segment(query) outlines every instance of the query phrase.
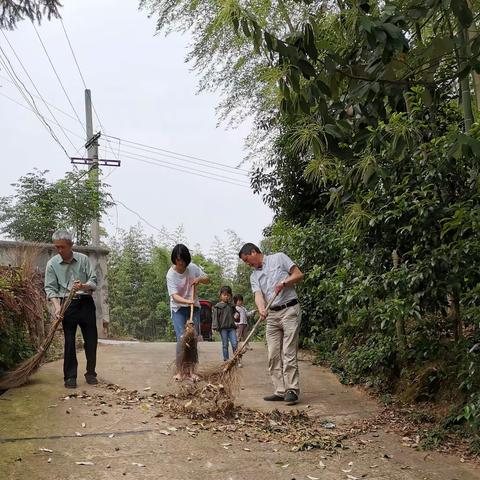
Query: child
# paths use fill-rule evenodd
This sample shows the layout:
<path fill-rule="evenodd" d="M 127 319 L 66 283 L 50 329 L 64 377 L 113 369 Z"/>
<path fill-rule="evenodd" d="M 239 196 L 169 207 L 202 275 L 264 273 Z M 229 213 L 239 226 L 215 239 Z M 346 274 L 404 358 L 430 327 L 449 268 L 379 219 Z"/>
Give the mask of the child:
<path fill-rule="evenodd" d="M 219 331 L 222 340 L 223 356 L 225 362 L 229 359 L 229 355 L 228 342 L 230 342 L 233 352 L 236 351 L 238 343 L 236 333 L 236 318 L 240 317 L 235 307 L 232 302 L 232 289 L 228 286 L 223 286 L 220 290 L 220 302 L 214 306 L 212 316 L 212 329 L 215 331 Z"/>
<path fill-rule="evenodd" d="M 236 309 L 239 315 L 239 320 L 237 324 L 237 340 L 238 342 L 242 341 L 247 325 L 248 313 L 246 309 L 243 304 L 243 295 L 238 294 L 233 297 L 233 301 L 236 307 Z"/>

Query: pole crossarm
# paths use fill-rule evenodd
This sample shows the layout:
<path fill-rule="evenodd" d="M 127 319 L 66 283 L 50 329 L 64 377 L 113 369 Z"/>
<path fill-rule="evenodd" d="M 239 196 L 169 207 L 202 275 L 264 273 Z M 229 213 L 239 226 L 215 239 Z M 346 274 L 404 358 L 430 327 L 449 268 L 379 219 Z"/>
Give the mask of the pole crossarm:
<path fill-rule="evenodd" d="M 71 159 L 71 163 L 74 164 L 89 165 L 98 164 L 103 166 L 107 166 L 118 167 L 121 165 L 121 160 L 103 159 L 86 158 L 80 157 L 70 157 Z"/>

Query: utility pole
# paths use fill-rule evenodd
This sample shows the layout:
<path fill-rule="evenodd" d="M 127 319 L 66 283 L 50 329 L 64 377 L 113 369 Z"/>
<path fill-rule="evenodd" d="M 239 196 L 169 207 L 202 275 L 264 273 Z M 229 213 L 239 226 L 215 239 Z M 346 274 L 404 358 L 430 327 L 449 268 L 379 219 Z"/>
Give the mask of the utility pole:
<path fill-rule="evenodd" d="M 101 136 L 101 132 L 93 133 L 92 105 L 91 92 L 89 89 L 85 89 L 86 134 L 87 140 L 84 146 L 87 151 L 87 158 L 71 157 L 70 158 L 72 164 L 85 165 L 89 168 L 88 172 L 89 178 L 95 186 L 95 191 L 98 215 L 91 221 L 91 242 L 93 249 L 98 255 L 95 267 L 99 287 L 94 294 L 96 303 L 97 311 L 97 327 L 101 333 L 103 325 L 105 335 L 108 335 L 109 311 L 107 297 L 108 299 L 108 284 L 105 278 L 107 269 L 105 251 L 100 245 L 100 215 L 98 209 L 100 198 L 100 176 L 99 165 L 115 167 L 119 167 L 121 163 L 119 159 L 114 160 L 108 159 L 99 159 L 98 152 L 98 141 Z"/>
<path fill-rule="evenodd" d="M 87 158 L 71 157 L 71 163 L 76 164 L 89 166 L 89 178 L 94 183 L 97 197 L 97 202 L 99 202 L 100 181 L 100 177 L 99 165 L 115 167 L 119 167 L 121 163 L 120 160 L 98 159 L 98 140 L 101 136 L 101 132 L 93 133 L 92 105 L 91 96 L 91 90 L 85 89 L 86 132 L 86 133 L 87 139 L 85 146 L 87 153 Z M 100 238 L 99 215 L 91 221 L 91 230 L 92 244 L 95 248 L 100 246 Z"/>
<path fill-rule="evenodd" d="M 85 89 L 85 101 L 86 123 L 86 132 L 87 138 L 86 145 L 88 145 L 87 150 L 87 155 L 91 162 L 89 176 L 95 186 L 97 197 L 98 199 L 99 191 L 99 175 L 98 152 L 98 143 L 97 138 L 94 138 L 93 130 L 92 109 L 91 92 L 89 89 Z M 91 230 L 92 246 L 100 246 L 100 236 L 99 219 L 97 215 L 92 221 L 91 226 Z"/>

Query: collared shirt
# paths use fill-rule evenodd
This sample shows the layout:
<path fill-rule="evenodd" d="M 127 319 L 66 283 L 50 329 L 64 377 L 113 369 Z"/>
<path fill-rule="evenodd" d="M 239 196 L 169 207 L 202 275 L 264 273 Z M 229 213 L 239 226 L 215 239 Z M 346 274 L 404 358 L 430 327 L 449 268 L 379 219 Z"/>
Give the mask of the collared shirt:
<path fill-rule="evenodd" d="M 260 291 L 263 295 L 266 303 L 274 296 L 275 287 L 288 277 L 291 269 L 296 264 L 285 254 L 281 252 L 270 255 L 264 255 L 262 267 L 254 270 L 251 274 L 250 279 L 253 293 Z M 284 304 L 292 300 L 297 298 L 295 288 L 291 286 L 286 286 L 279 294 L 272 305 L 274 306 Z"/>
<path fill-rule="evenodd" d="M 63 298 L 67 296 L 74 282 L 78 280 L 82 283 L 88 284 L 93 291 L 97 286 L 97 280 L 95 272 L 92 267 L 88 256 L 78 252 L 73 252 L 73 257 L 71 262 L 65 262 L 59 254 L 56 255 L 49 260 L 46 267 L 44 287 L 48 298 Z M 87 292 L 77 291 L 78 294 L 84 294 Z"/>

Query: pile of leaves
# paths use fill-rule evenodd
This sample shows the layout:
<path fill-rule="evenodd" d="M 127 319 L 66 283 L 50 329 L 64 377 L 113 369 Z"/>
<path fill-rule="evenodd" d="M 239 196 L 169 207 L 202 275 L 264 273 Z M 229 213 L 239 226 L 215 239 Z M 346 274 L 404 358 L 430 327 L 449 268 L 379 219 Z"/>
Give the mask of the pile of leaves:
<path fill-rule="evenodd" d="M 171 418 L 191 420 L 186 428 L 192 436 L 201 431 L 223 432 L 232 438 L 255 440 L 262 443 L 275 443 L 296 451 L 319 449 L 330 451 L 343 447 L 342 443 L 347 437 L 347 433 L 323 422 L 318 418 L 309 415 L 305 411 L 295 410 L 284 412 L 277 410 L 266 412 L 235 405 L 231 397 L 226 394 L 222 386 L 210 384 L 195 388 L 196 395 L 192 396 L 192 390 L 185 388 L 176 394 L 160 395 L 154 392 L 142 392 L 126 389 L 114 384 L 110 384 L 105 387 L 109 393 L 108 398 L 101 393 L 95 393 L 88 396 L 105 404 L 115 404 L 127 408 L 147 404 L 151 408 L 158 409 L 157 418 L 168 414 Z"/>

